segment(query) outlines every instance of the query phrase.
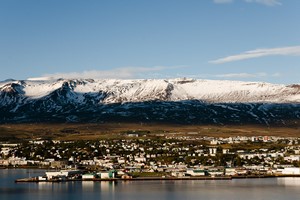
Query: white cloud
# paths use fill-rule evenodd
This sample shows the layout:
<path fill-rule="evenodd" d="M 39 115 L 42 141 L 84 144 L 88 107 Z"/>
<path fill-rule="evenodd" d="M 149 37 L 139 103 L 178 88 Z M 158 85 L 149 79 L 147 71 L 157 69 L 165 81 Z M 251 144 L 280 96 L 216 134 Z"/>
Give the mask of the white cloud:
<path fill-rule="evenodd" d="M 210 61 L 210 63 L 217 64 L 221 64 L 229 62 L 237 61 L 242 60 L 254 58 L 268 56 L 281 55 L 285 56 L 287 55 L 296 56 L 300 56 L 300 46 L 293 46 L 289 47 L 274 48 L 264 49 L 258 49 L 244 52 L 240 54 L 230 56 L 222 58 L 216 60 Z"/>
<path fill-rule="evenodd" d="M 275 73 L 270 76 L 274 77 L 280 77 L 282 75 L 279 73 Z"/>
<path fill-rule="evenodd" d="M 279 0 L 245 0 L 246 2 L 251 3 L 258 3 L 263 4 L 269 6 L 271 6 L 282 5 L 280 1 L 279 3 Z"/>
<path fill-rule="evenodd" d="M 268 6 L 275 6 L 282 5 L 282 3 L 278 0 L 241 0 L 248 3 L 255 3 L 262 4 Z M 235 1 L 233 0 L 213 0 L 214 3 L 219 4 L 233 3 Z"/>
<path fill-rule="evenodd" d="M 215 77 L 222 78 L 251 78 L 264 77 L 268 76 L 267 74 L 262 72 L 263 73 L 257 73 L 253 74 L 249 73 L 235 73 L 223 74 L 215 75 Z"/>
<path fill-rule="evenodd" d="M 213 77 L 224 79 L 249 79 L 249 78 L 253 79 L 257 79 L 275 77 L 280 77 L 281 75 L 281 74 L 277 72 L 277 73 L 270 74 L 265 72 L 261 72 L 257 73 L 237 73 L 221 74 L 213 75 Z"/>
<path fill-rule="evenodd" d="M 213 0 L 213 2 L 219 4 L 227 3 L 231 3 L 234 1 L 232 0 Z"/>
<path fill-rule="evenodd" d="M 276 73 L 269 73 L 263 72 L 259 72 L 257 73 L 236 73 L 218 74 L 177 74 L 177 77 L 185 77 L 199 79 L 226 79 L 230 80 L 230 79 L 234 80 L 249 79 L 258 80 L 275 77 L 281 77 L 282 75 L 282 74 L 278 72 Z"/>
<path fill-rule="evenodd" d="M 108 78 L 117 79 L 130 79 L 139 78 L 148 74 L 149 73 L 155 73 L 168 69 L 180 68 L 184 66 L 174 66 L 170 67 L 164 66 L 155 66 L 153 67 L 125 67 L 108 70 L 94 70 L 79 72 L 62 73 L 46 74 L 42 76 L 44 77 L 34 78 L 29 78 L 30 80 L 55 79 L 61 78 L 70 79 L 77 79 L 75 78 L 86 79 L 90 78 L 95 79 L 110 79 Z"/>

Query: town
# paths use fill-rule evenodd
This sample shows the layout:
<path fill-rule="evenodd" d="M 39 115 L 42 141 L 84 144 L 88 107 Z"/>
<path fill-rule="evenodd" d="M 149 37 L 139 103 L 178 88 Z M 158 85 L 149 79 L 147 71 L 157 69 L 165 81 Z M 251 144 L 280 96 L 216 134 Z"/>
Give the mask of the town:
<path fill-rule="evenodd" d="M 181 133 L 171 133 L 149 134 L 142 132 L 130 132 L 120 135 L 120 139 L 113 138 L 94 140 L 75 140 L 71 141 L 49 140 L 43 140 L 38 138 L 34 140 L 23 141 L 19 143 L 1 143 L 1 151 L 0 166 L 3 168 L 38 168 L 47 169 L 46 175 L 39 177 L 39 180 L 54 180 L 73 177 L 84 179 L 96 179 L 115 178 L 117 177 L 126 179 L 148 177 L 170 178 L 215 177 L 242 177 L 295 176 L 300 175 L 300 138 L 292 137 L 264 136 L 242 136 L 218 137 L 200 136 L 197 132 Z M 81 174 L 73 173 L 81 171 Z"/>

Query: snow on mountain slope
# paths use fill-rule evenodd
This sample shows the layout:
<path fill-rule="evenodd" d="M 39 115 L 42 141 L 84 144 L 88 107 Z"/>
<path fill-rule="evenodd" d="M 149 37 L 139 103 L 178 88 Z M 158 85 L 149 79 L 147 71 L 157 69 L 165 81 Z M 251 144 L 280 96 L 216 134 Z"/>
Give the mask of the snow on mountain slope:
<path fill-rule="evenodd" d="M 26 83 L 24 88 L 25 96 L 32 98 L 39 98 L 47 95 L 53 91 L 61 87 L 63 82 L 63 81 L 52 82 L 38 81 L 27 81 L 24 83 Z"/>
<path fill-rule="evenodd" d="M 196 124 L 256 124 L 297 125 L 300 118 L 300 85 L 280 85 L 264 83 L 229 81 L 197 80 L 182 78 L 184 79 L 154 80 L 123 80 L 109 79 L 101 80 L 85 79 L 59 80 L 34 79 L 22 81 L 10 80 L 0 82 L 0 123 L 29 122 L 107 122 L 111 121 L 116 122 L 122 121 L 139 122 L 158 122 Z"/>
<path fill-rule="evenodd" d="M 190 82 L 183 84 L 178 85 L 185 91 L 187 91 L 191 98 L 198 99 L 211 102 L 272 102 L 276 103 L 291 102 L 300 102 L 300 98 L 295 97 L 300 93 L 298 89 L 291 88 L 287 86 L 283 85 L 278 85 L 266 83 L 244 82 L 230 81 L 197 80 L 199 81 Z"/>
<path fill-rule="evenodd" d="M 150 79 L 144 80 L 126 80 L 106 79 L 102 80 L 84 79 L 65 80 L 61 79 L 55 80 L 37 80 L 15 81 L 0 82 L 0 92 L 8 91 L 14 87 L 19 86 L 16 92 L 25 98 L 32 99 L 36 99 L 44 97 L 57 90 L 68 87 L 73 93 L 72 97 L 77 95 L 82 103 L 85 94 L 106 94 L 102 102 L 107 103 L 141 102 L 154 100 L 169 101 L 198 100 L 209 102 L 218 103 L 234 103 L 238 102 L 243 103 L 251 102 L 288 103 L 300 103 L 300 85 L 293 85 L 289 86 L 276 84 L 253 82 L 227 81 L 184 79 L 173 79 L 165 80 L 161 79 L 155 80 Z"/>

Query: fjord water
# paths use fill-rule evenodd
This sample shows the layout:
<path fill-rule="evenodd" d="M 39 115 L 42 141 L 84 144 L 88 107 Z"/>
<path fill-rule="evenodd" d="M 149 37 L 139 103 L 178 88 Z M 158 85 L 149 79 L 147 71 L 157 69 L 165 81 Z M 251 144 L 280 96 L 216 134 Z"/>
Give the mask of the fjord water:
<path fill-rule="evenodd" d="M 230 200 L 234 199 L 253 200 L 276 200 L 289 199 L 287 200 L 299 199 L 300 195 L 300 178 L 280 178 L 248 179 L 218 180 L 176 181 L 129 181 L 125 182 L 121 181 L 115 182 L 71 182 L 49 183 L 14 183 L 14 179 L 32 176 L 42 175 L 45 171 L 39 170 L 7 169 L 0 169 L 0 200 L 7 200 L 37 199 L 50 200 L 69 199 L 76 200 L 83 199 L 87 200 L 94 199 L 103 199 L 107 200 L 112 199 L 119 200 L 148 200 L 152 199 L 159 200 L 178 200 L 189 199 L 187 200 L 200 199 L 211 200 L 215 199 Z"/>

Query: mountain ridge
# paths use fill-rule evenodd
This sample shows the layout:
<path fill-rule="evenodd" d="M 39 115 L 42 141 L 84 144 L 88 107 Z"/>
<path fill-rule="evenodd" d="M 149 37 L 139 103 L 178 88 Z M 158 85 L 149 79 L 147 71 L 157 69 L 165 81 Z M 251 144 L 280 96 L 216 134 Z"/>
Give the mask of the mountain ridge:
<path fill-rule="evenodd" d="M 200 80 L 184 78 L 180 79 L 149 79 L 129 80 L 107 79 L 100 80 L 88 79 L 29 80 L 11 80 L 0 82 L 0 123 L 26 121 L 24 122 L 47 121 L 94 122 L 127 120 L 140 121 L 156 121 L 161 122 L 172 121 L 176 123 L 199 124 L 203 123 L 220 124 L 234 123 L 239 124 L 247 123 L 272 124 L 296 123 L 300 118 L 300 84 L 285 85 L 255 82 Z"/>
<path fill-rule="evenodd" d="M 23 92 L 25 98 L 39 98 L 45 96 L 58 89 L 68 88 L 78 94 L 102 92 L 108 94 L 105 99 L 105 102 L 110 103 L 133 102 L 140 102 L 152 100 L 168 100 L 172 101 L 191 100 L 202 100 L 208 102 L 221 103 L 240 103 L 247 102 L 256 103 L 261 102 L 284 103 L 300 103 L 300 84 L 285 85 L 260 82 L 223 81 L 213 80 L 202 80 L 182 78 L 182 79 L 136 79 L 129 80 L 107 79 L 98 80 L 90 79 L 60 79 L 48 81 L 42 80 L 33 80 L 9 81 L 0 83 L 0 92 L 9 88 L 18 89 L 19 93 Z"/>

